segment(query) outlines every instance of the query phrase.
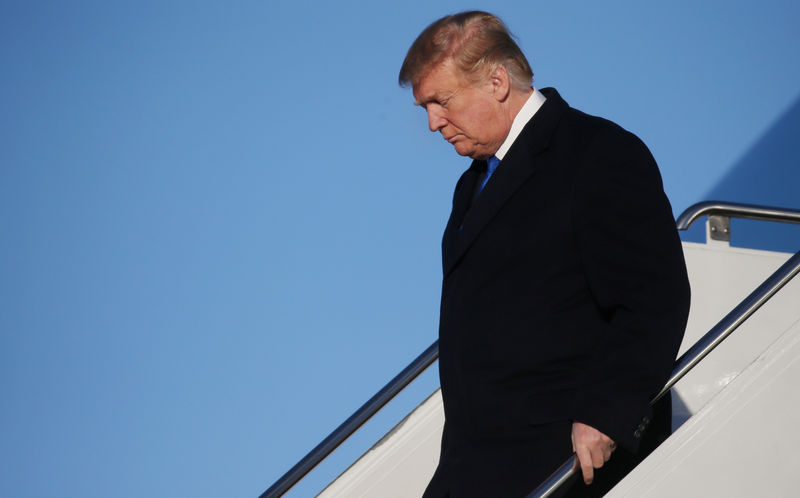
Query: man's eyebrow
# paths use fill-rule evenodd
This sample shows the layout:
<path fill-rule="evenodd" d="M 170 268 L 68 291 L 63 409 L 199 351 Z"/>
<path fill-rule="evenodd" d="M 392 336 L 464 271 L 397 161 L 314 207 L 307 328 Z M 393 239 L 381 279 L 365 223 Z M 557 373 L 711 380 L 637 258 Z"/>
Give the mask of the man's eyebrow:
<path fill-rule="evenodd" d="M 436 101 L 440 98 L 438 94 L 434 94 L 434 95 L 426 99 L 422 100 L 415 100 L 414 103 L 415 106 L 419 106 L 423 107 L 428 104 L 427 103 L 431 102 Z"/>
<path fill-rule="evenodd" d="M 445 100 L 448 100 L 454 96 L 459 90 L 458 88 L 448 94 L 448 95 L 444 96 L 440 93 L 436 93 L 429 98 L 425 100 L 419 101 L 421 100 L 415 100 L 414 103 L 415 106 L 420 106 L 424 107 L 427 103 L 432 102 L 441 102 Z"/>

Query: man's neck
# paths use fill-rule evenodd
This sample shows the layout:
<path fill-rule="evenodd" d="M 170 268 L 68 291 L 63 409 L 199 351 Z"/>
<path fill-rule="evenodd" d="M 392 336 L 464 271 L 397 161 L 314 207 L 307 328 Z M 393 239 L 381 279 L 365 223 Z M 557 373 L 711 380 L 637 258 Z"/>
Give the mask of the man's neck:
<path fill-rule="evenodd" d="M 512 86 L 504 106 L 503 113 L 503 121 L 505 124 L 505 134 L 503 138 L 503 142 L 507 140 L 515 119 L 533 92 L 533 88 L 530 88 L 526 91 L 522 91 L 515 89 Z M 502 148 L 502 141 L 500 148 Z"/>
<path fill-rule="evenodd" d="M 541 106 L 545 99 L 543 95 L 534 88 L 530 88 L 528 92 L 517 92 L 513 108 L 516 109 L 511 119 L 506 136 L 498 149 L 495 153 L 495 156 L 502 160 L 519 134 L 528 122 Z"/>

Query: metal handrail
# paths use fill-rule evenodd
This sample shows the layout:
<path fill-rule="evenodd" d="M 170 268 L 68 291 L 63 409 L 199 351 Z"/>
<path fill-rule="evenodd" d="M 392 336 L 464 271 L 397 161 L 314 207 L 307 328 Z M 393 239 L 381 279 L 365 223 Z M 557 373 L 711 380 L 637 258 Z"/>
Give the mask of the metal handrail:
<path fill-rule="evenodd" d="M 260 498 L 277 498 L 285 493 L 298 482 L 350 436 L 434 362 L 438 357 L 438 339 L 430 346 L 337 428 L 260 496 Z"/>
<path fill-rule="evenodd" d="M 703 216 L 711 216 L 718 215 L 739 218 L 800 224 L 800 210 L 795 209 L 763 206 L 749 204 L 720 201 L 704 201 L 693 205 L 688 208 L 678 217 L 676 223 L 678 230 L 687 230 L 695 220 Z"/>
<path fill-rule="evenodd" d="M 684 376 L 776 293 L 800 272 L 800 251 L 798 251 L 732 310 L 678 359 L 665 386 L 651 401 L 651 405 L 663 397 Z M 766 207 L 744 204 L 709 201 L 695 204 L 683 212 L 677 221 L 678 230 L 686 230 L 697 219 L 703 216 L 719 215 L 764 220 L 800 223 L 800 210 Z M 561 486 L 578 475 L 575 453 L 538 487 L 525 498 L 545 498 L 550 496 Z"/>

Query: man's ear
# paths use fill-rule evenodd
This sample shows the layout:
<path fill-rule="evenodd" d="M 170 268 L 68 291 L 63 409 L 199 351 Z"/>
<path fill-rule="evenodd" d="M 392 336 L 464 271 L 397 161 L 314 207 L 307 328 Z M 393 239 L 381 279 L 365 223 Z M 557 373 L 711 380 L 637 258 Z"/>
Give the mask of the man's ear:
<path fill-rule="evenodd" d="M 493 95 L 497 101 L 501 102 L 506 100 L 508 98 L 510 91 L 510 77 L 504 66 L 498 65 L 491 74 L 489 81 Z"/>

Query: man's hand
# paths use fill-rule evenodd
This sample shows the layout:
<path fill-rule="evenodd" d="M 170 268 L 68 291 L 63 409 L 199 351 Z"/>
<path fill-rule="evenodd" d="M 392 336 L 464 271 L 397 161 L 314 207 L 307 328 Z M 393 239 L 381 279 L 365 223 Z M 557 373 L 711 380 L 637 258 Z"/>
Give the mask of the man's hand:
<path fill-rule="evenodd" d="M 573 422 L 571 436 L 573 449 L 577 456 L 576 469 L 579 465 L 582 470 L 584 481 L 587 485 L 592 483 L 594 475 L 594 469 L 602 467 L 604 463 L 608 461 L 612 453 L 616 448 L 615 442 L 603 433 L 592 427 L 579 422 Z"/>

